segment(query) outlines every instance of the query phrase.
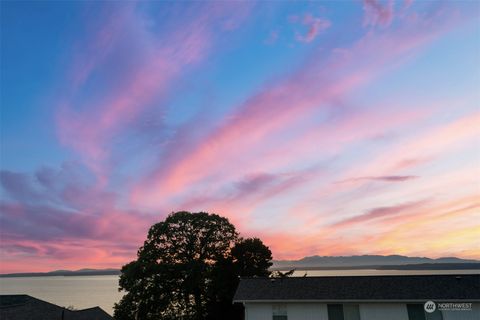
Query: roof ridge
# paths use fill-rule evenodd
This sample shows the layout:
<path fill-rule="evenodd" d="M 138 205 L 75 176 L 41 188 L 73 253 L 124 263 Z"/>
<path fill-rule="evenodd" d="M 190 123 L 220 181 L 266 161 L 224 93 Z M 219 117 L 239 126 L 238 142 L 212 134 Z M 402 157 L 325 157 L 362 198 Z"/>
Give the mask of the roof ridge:
<path fill-rule="evenodd" d="M 250 277 L 252 276 L 246 277 L 240 277 L 240 280 L 245 279 L 259 279 L 263 280 L 268 279 L 276 280 L 295 279 L 300 279 L 323 278 L 369 278 L 392 277 L 467 277 L 476 276 L 476 277 L 480 276 L 480 269 L 478 274 L 460 274 L 462 273 L 456 274 L 424 274 L 410 275 L 412 274 L 404 275 L 343 275 L 321 276 L 297 276 L 283 277 L 285 278 L 279 277 Z"/>

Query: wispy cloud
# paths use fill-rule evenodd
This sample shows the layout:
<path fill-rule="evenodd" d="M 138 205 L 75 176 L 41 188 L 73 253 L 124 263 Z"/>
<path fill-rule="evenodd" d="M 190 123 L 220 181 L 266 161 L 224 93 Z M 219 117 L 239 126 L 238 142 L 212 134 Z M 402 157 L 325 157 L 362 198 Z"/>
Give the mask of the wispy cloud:
<path fill-rule="evenodd" d="M 44 168 L 38 171 L 36 175 L 7 172 L 1 172 L 2 188 L 7 191 L 11 198 L 0 201 L 0 219 L 2 227 L 2 249 L 10 255 L 1 257 L 7 262 L 15 260 L 17 256 L 34 261 L 40 259 L 55 260 L 78 264 L 79 257 L 86 257 L 86 262 L 99 263 L 94 254 L 90 256 L 89 252 L 97 252 L 105 257 L 110 255 L 109 251 L 129 252 L 123 255 L 122 259 L 129 259 L 131 253 L 125 249 L 131 250 L 133 246 L 141 244 L 144 235 L 149 226 L 157 220 L 154 216 L 127 209 L 123 209 L 118 206 L 118 195 L 102 191 L 91 185 L 78 180 L 70 180 L 74 174 L 70 169 L 76 169 L 70 165 L 65 165 L 61 171 Z M 117 267 L 116 262 L 110 261 L 109 267 Z M 41 177 L 37 182 L 35 177 Z"/>
<path fill-rule="evenodd" d="M 354 224 L 359 224 L 387 216 L 396 215 L 400 214 L 405 211 L 415 209 L 419 210 L 427 202 L 424 200 L 411 203 L 406 203 L 392 206 L 380 207 L 371 209 L 367 212 L 363 214 L 346 219 L 345 219 L 334 224 L 335 227 L 344 226 Z"/>
<path fill-rule="evenodd" d="M 274 146 L 275 137 L 291 127 L 297 126 L 305 119 L 322 109 L 327 110 L 328 104 L 342 96 L 347 96 L 357 89 L 366 85 L 389 69 L 385 66 L 397 62 L 399 57 L 416 52 L 448 30 L 448 25 L 442 17 L 441 24 L 436 28 L 424 29 L 420 32 L 410 33 L 416 25 L 409 25 L 401 29 L 377 35 L 369 33 L 346 50 L 349 54 L 340 57 L 334 53 L 327 59 L 319 60 L 314 56 L 298 69 L 283 80 L 273 82 L 238 106 L 228 118 L 216 129 L 188 150 L 181 159 L 172 163 L 162 163 L 156 171 L 139 184 L 134 192 L 133 201 L 149 206 L 156 205 L 159 193 L 166 197 L 180 192 L 185 186 L 198 183 L 213 174 L 221 175 L 225 179 L 236 170 L 230 166 L 236 166 L 236 160 L 254 150 L 262 150 L 262 145 Z M 433 20 L 428 23 L 436 26 L 440 21 Z M 299 141 L 292 140 L 293 147 Z M 231 148 L 234 141 L 235 147 Z"/>
<path fill-rule="evenodd" d="M 363 180 L 369 181 L 373 181 L 394 182 L 402 182 L 418 178 L 418 176 L 408 175 L 401 176 L 393 175 L 391 176 L 376 176 L 362 177 L 352 178 L 344 180 L 338 181 L 338 183 L 344 183 L 360 181 L 365 181 Z"/>
<path fill-rule="evenodd" d="M 385 27 L 391 24 L 393 20 L 394 16 L 394 0 L 389 0 L 382 3 L 377 0 L 364 0 L 363 3 L 364 13 L 365 11 L 363 26 L 380 26 Z"/>
<path fill-rule="evenodd" d="M 103 43 L 107 36 L 110 48 L 104 48 L 100 51 L 106 56 L 114 49 L 120 50 L 124 47 L 137 47 L 136 52 L 132 52 L 128 57 L 120 57 L 118 62 L 124 65 L 122 72 L 123 81 L 106 91 L 97 99 L 90 101 L 79 109 L 72 97 L 66 97 L 62 102 L 58 117 L 59 136 L 62 142 L 76 150 L 104 184 L 107 180 L 112 140 L 131 124 L 141 114 L 156 104 L 161 104 L 167 96 L 172 84 L 193 65 L 206 58 L 211 50 L 215 37 L 214 30 L 229 30 L 234 28 L 236 16 L 232 16 L 231 8 L 229 4 L 214 3 L 200 7 L 192 18 L 188 17 L 193 9 L 186 11 L 184 20 L 172 26 L 171 32 L 166 32 L 162 38 L 157 38 L 148 27 L 143 16 L 138 13 L 139 7 L 130 6 L 127 13 L 121 15 L 121 24 L 118 16 L 112 15 L 111 19 L 115 21 L 112 27 L 107 23 L 107 30 L 99 30 L 94 42 Z M 82 70 L 79 79 L 86 79 L 85 73 L 93 73 L 96 62 L 88 62 L 88 67 L 73 65 L 73 70 Z M 86 58 L 77 60 L 79 64 L 83 64 L 85 60 L 89 61 L 91 54 L 87 53 Z M 249 7 L 248 3 L 240 6 Z M 111 39 L 118 39 L 117 43 Z M 246 15 L 240 15 L 242 19 Z M 109 79 L 116 83 L 115 79 Z"/>
<path fill-rule="evenodd" d="M 63 151 L 53 155 L 50 163 L 38 160 L 30 149 L 31 160 L 14 154 L 23 144 L 12 146 L 6 156 L 20 160 L 0 171 L 2 241 L 1 246 L 2 270 L 17 271 L 35 264 L 41 270 L 90 266 L 117 267 L 133 257 L 149 226 L 174 210 L 211 211 L 228 217 L 245 236 L 259 236 L 272 248 L 275 258 L 294 258 L 315 254 L 403 253 L 436 256 L 448 253 L 480 257 L 474 239 L 478 210 L 477 152 L 480 119 L 476 106 L 477 97 L 465 66 L 469 59 L 464 58 L 477 43 L 462 44 L 457 35 L 472 37 L 471 17 L 475 15 L 467 3 L 418 3 L 368 0 L 339 7 L 332 3 L 202 3 L 135 2 L 90 4 L 78 21 L 86 23 L 74 30 L 66 29 L 62 43 L 69 44 L 56 77 L 50 104 L 55 106 L 57 135 Z M 14 120 L 30 125 L 41 121 L 29 121 L 16 110 Z M 411 238 L 426 244 L 421 248 L 411 247 Z M 39 131 L 39 141 L 53 134 Z M 48 108 L 24 114 L 47 114 Z M 446 42 L 459 50 L 442 50 Z M 21 98 L 11 106 L 28 105 Z"/>
<path fill-rule="evenodd" d="M 308 43 L 313 41 L 319 34 L 327 29 L 331 26 L 331 22 L 329 20 L 317 17 L 310 14 L 306 14 L 303 19 L 302 24 L 308 28 L 305 34 L 296 33 L 296 39 L 301 42 L 305 42 Z"/>

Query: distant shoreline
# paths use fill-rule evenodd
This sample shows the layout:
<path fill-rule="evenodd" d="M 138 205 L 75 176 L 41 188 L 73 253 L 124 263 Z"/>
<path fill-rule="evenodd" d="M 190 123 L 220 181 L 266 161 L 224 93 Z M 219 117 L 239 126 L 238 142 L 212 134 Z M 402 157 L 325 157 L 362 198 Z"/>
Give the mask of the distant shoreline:
<path fill-rule="evenodd" d="M 355 266 L 330 266 L 326 267 L 316 266 L 290 266 L 274 267 L 269 270 L 273 271 L 285 271 L 293 269 L 310 271 L 317 270 L 400 270 L 398 271 L 407 270 L 477 270 L 480 274 L 480 263 L 424 263 L 422 264 L 388 265 L 377 265 Z M 40 277 L 58 277 L 81 276 L 120 275 L 120 269 L 93 270 L 86 270 L 70 271 L 66 270 L 47 272 L 17 273 L 0 274 L 0 278 Z"/>
<path fill-rule="evenodd" d="M 293 269 L 304 270 L 479 270 L 480 273 L 480 263 L 423 263 L 421 264 L 390 265 L 376 265 L 354 266 L 330 266 L 326 267 L 314 266 L 288 266 L 276 267 L 270 269 L 273 271 L 285 271 Z"/>
<path fill-rule="evenodd" d="M 7 278 L 30 277 L 57 277 L 80 276 L 87 276 L 110 275 L 120 275 L 120 269 L 109 269 L 107 270 L 91 270 L 67 271 L 69 270 L 62 271 L 42 272 L 20 273 L 0 274 L 0 278 Z"/>

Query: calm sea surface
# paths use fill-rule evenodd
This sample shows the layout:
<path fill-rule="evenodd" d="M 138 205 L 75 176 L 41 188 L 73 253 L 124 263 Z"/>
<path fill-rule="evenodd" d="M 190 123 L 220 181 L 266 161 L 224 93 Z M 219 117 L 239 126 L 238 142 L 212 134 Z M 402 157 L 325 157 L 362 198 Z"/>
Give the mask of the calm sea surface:
<path fill-rule="evenodd" d="M 28 294 L 34 297 L 65 307 L 71 306 L 80 309 L 99 306 L 108 313 L 113 314 L 113 305 L 121 299 L 122 293 L 118 291 L 118 276 L 70 276 L 66 277 L 34 277 L 0 278 L 0 294 Z M 305 271 L 299 270 L 295 272 L 295 276 L 303 276 L 306 272 L 308 276 L 339 276 L 353 275 L 357 276 L 366 275 L 402 275 L 425 274 L 479 274 L 480 270 L 373 270 L 364 269 L 366 270 L 311 270 Z"/>
<path fill-rule="evenodd" d="M 109 276 L 101 275 L 103 276 L 72 276 L 28 277 L 0 278 L 0 294 L 27 294 L 40 299 L 65 307 L 72 306 L 77 309 L 81 309 L 98 306 L 107 312 L 113 315 L 113 305 L 121 299 L 122 293 L 118 291 L 118 276 L 113 275 Z"/>

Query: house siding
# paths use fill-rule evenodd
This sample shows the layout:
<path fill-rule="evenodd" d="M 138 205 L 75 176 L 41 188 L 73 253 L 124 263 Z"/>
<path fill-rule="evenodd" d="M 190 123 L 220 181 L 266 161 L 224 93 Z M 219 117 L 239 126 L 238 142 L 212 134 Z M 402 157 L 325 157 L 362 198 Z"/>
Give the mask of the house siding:
<path fill-rule="evenodd" d="M 325 304 L 306 303 L 288 303 L 287 306 L 288 320 L 328 320 L 327 307 Z M 268 303 L 246 303 L 245 306 L 245 320 L 268 320 L 272 319 L 272 304 Z"/>
<path fill-rule="evenodd" d="M 359 305 L 360 317 L 361 320 L 408 320 L 408 314 L 406 304 L 402 303 L 364 303 Z M 328 320 L 327 304 L 321 303 L 287 303 L 288 320 Z M 245 303 L 245 320 L 272 320 L 272 303 Z M 443 316 L 443 320 L 480 320 L 480 303 L 473 303 L 472 307 L 472 311 L 442 311 Z"/>
<path fill-rule="evenodd" d="M 270 304 L 255 303 L 253 304 L 245 304 L 245 320 L 259 320 L 272 319 L 272 305 Z"/>

